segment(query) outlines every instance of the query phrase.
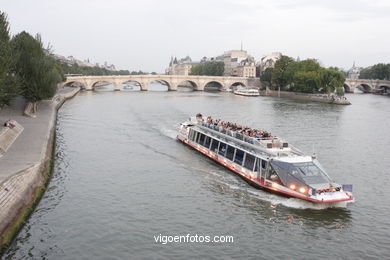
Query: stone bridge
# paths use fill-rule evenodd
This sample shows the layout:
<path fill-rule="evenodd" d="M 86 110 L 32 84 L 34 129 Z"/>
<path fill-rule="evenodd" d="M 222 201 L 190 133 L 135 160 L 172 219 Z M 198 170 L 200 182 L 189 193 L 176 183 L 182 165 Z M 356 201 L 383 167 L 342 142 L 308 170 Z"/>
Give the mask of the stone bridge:
<path fill-rule="evenodd" d="M 374 90 L 378 90 L 383 89 L 389 91 L 390 87 L 390 80 L 384 80 L 364 79 L 349 79 L 347 78 L 344 84 L 344 88 L 345 92 L 349 93 L 353 93 L 355 90 L 357 88 L 366 93 L 373 92 Z"/>
<path fill-rule="evenodd" d="M 185 84 L 192 86 L 193 90 L 201 91 L 211 84 L 219 89 L 227 89 L 238 85 L 259 87 L 260 83 L 259 79 L 238 77 L 208 76 L 195 76 L 173 75 L 123 75 L 119 76 L 68 76 L 62 86 L 69 86 L 73 84 L 78 84 L 86 90 L 92 90 L 97 86 L 106 83 L 112 84 L 115 90 L 121 90 L 122 86 L 130 82 L 134 82 L 137 83 L 142 91 L 147 91 L 151 83 L 158 82 L 167 86 L 169 90 L 176 91 L 179 85 Z"/>

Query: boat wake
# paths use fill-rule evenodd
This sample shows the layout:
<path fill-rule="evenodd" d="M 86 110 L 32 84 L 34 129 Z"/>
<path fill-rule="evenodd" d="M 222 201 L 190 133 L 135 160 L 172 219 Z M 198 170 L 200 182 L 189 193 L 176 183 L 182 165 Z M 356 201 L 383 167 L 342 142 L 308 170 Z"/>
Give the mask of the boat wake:
<path fill-rule="evenodd" d="M 168 137 L 172 139 L 176 139 L 177 134 L 177 130 L 174 129 L 174 126 L 170 127 L 172 128 L 159 128 L 160 133 L 163 135 Z"/>
<path fill-rule="evenodd" d="M 253 187 L 246 183 L 239 180 L 233 176 L 229 176 L 227 172 L 217 171 L 209 171 L 198 169 L 195 170 L 201 171 L 208 174 L 204 177 L 211 181 L 216 182 L 224 187 L 233 191 L 239 191 L 245 193 L 249 196 L 253 198 L 258 199 L 262 201 L 271 203 L 273 205 L 281 205 L 289 208 L 298 209 L 315 209 L 320 210 L 330 208 L 346 208 L 347 204 L 352 202 L 342 202 L 322 204 L 316 204 L 295 198 L 288 198 L 273 194 Z"/>

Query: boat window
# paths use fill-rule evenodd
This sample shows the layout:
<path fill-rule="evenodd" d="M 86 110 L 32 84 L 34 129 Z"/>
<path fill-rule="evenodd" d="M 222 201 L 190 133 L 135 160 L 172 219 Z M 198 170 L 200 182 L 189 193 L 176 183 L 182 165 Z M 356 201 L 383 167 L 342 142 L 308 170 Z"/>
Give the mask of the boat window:
<path fill-rule="evenodd" d="M 245 160 L 244 167 L 252 171 L 254 167 L 255 159 L 255 157 L 254 156 L 250 154 L 246 154 Z"/>
<path fill-rule="evenodd" d="M 262 169 L 266 169 L 267 163 L 267 161 L 263 160 L 261 160 Z"/>
<path fill-rule="evenodd" d="M 190 129 L 189 136 L 189 140 L 193 141 L 194 140 L 194 136 L 195 132 L 194 130 Z"/>
<path fill-rule="evenodd" d="M 244 157 L 244 152 L 242 150 L 238 149 L 236 149 L 236 154 L 234 159 L 234 163 L 235 162 L 240 165 L 242 165 Z M 253 170 L 253 165 L 252 168 Z"/>
<path fill-rule="evenodd" d="M 227 151 L 226 157 L 230 160 L 233 160 L 235 148 L 231 146 L 228 146 Z"/>
<path fill-rule="evenodd" d="M 318 162 L 313 161 L 297 163 L 291 163 L 279 161 L 272 161 L 272 167 L 278 171 L 278 174 L 281 173 L 284 175 L 287 173 L 295 178 L 300 179 L 307 184 L 331 183 L 331 180 L 324 170 L 323 171 Z"/>
<path fill-rule="evenodd" d="M 210 147 L 211 138 L 208 136 L 207 137 L 206 135 L 205 140 L 204 146 L 208 148 Z"/>
<path fill-rule="evenodd" d="M 198 141 L 200 134 L 199 132 L 196 132 L 194 136 L 194 142 L 198 142 Z"/>
<path fill-rule="evenodd" d="M 214 139 L 212 139 L 211 149 L 210 147 L 211 151 L 217 151 L 219 143 L 220 142 Z"/>
<path fill-rule="evenodd" d="M 260 158 L 256 158 L 255 167 L 254 171 L 257 171 L 255 172 L 259 171 L 260 167 L 261 158 L 260 160 Z"/>
<path fill-rule="evenodd" d="M 302 163 L 294 163 L 294 170 L 298 172 L 307 183 L 311 184 L 316 183 L 327 182 L 331 182 L 330 178 L 327 175 L 321 168 L 314 163 L 312 162 L 306 162 Z"/>
<path fill-rule="evenodd" d="M 195 130 L 193 136 L 192 141 L 193 141 L 197 140 L 198 134 L 197 130 L 196 132 Z"/>
<path fill-rule="evenodd" d="M 205 135 L 204 134 L 200 134 L 200 136 L 198 142 L 199 144 L 203 145 L 205 137 Z"/>
<path fill-rule="evenodd" d="M 226 146 L 228 145 L 224 144 L 226 143 L 220 142 L 219 149 L 219 154 L 223 155 L 224 157 L 226 153 Z"/>

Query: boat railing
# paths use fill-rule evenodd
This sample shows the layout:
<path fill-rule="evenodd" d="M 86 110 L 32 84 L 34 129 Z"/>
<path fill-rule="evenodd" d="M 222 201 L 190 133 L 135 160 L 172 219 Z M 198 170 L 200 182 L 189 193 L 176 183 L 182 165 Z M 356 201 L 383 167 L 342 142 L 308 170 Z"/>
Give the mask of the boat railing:
<path fill-rule="evenodd" d="M 258 147 L 262 147 L 266 149 L 278 148 L 281 149 L 290 148 L 289 150 L 294 154 L 300 155 L 303 154 L 301 151 L 296 148 L 291 146 L 286 142 L 279 138 L 275 136 L 256 138 L 258 137 L 251 137 L 239 132 L 233 131 L 225 128 L 221 126 L 216 125 L 202 121 L 198 122 L 203 126 L 205 127 L 234 138 L 244 142 Z"/>
<path fill-rule="evenodd" d="M 242 141 L 255 145 L 262 146 L 269 148 L 267 145 L 260 141 L 263 140 L 269 140 L 269 138 L 259 138 L 251 137 L 241 133 L 234 131 L 229 130 L 221 126 L 220 126 L 205 122 L 202 122 L 202 126 L 206 127 L 208 128 L 219 132 L 235 138 Z"/>

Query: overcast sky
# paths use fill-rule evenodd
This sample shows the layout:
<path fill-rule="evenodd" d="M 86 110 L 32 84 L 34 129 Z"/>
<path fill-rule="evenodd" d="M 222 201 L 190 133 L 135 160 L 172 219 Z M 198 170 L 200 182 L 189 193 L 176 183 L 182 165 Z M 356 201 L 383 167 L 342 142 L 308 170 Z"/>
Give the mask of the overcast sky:
<path fill-rule="evenodd" d="M 131 0 L 0 0 L 0 10 L 8 14 L 12 35 L 24 30 L 32 34 L 40 33 L 45 43 L 50 43 L 56 53 L 101 63 L 105 61 L 122 69 L 163 72 L 168 65 L 171 55 L 181 57 L 188 55 L 195 61 L 204 56 L 217 56 L 230 49 L 239 49 L 242 40 L 244 49 L 258 60 L 264 55 L 276 51 L 295 58 L 316 58 L 325 66 L 336 66 L 349 69 L 355 60 L 357 66 L 367 66 L 382 62 L 390 64 L 390 0 L 232 0 L 143 0 L 139 1 Z"/>

